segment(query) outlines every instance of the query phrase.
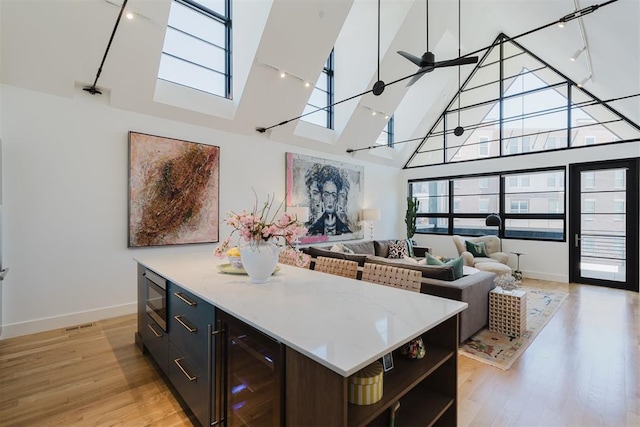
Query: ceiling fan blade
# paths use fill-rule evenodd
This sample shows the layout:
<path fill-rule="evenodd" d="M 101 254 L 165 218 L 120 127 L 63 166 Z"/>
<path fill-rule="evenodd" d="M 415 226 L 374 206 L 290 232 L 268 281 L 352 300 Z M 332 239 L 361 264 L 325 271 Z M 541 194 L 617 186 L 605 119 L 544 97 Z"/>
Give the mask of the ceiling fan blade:
<path fill-rule="evenodd" d="M 425 74 L 431 71 L 433 71 L 434 67 L 432 66 L 426 66 L 428 67 L 423 67 L 418 70 L 417 74 L 415 74 L 407 84 L 406 86 L 408 87 L 412 85 L 417 81 Z"/>
<path fill-rule="evenodd" d="M 462 57 L 449 60 L 445 61 L 440 61 L 434 64 L 434 67 L 444 67 L 464 65 L 470 64 L 474 64 L 478 62 L 478 56 L 472 56 L 470 57 Z"/>
<path fill-rule="evenodd" d="M 403 51 L 397 51 L 398 55 L 399 54 L 413 63 L 419 67 L 422 60 L 422 58 L 418 57 Z"/>

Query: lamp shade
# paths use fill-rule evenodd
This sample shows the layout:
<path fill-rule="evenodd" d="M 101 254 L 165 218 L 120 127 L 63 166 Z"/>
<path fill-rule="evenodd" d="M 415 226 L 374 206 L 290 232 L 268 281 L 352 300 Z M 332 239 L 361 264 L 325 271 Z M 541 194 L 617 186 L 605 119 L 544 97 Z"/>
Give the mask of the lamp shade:
<path fill-rule="evenodd" d="M 291 214 L 296 216 L 297 221 L 302 222 L 307 222 L 309 218 L 309 208 L 307 207 L 294 206 L 296 207 L 288 207 L 287 206 L 286 211 Z"/>
<path fill-rule="evenodd" d="M 485 220 L 485 225 L 488 226 L 495 226 L 500 227 L 501 225 L 501 219 L 499 215 L 495 213 L 491 213 L 493 214 L 488 215 Z"/>
<path fill-rule="evenodd" d="M 366 208 L 368 209 L 363 209 L 362 213 L 362 217 L 363 221 L 375 221 L 380 220 L 381 216 L 381 212 L 380 209 L 370 208 Z"/>

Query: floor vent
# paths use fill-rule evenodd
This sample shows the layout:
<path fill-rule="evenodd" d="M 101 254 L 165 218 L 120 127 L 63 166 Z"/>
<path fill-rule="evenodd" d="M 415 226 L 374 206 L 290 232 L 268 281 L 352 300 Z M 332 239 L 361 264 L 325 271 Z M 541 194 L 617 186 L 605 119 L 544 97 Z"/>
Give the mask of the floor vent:
<path fill-rule="evenodd" d="M 77 325 L 71 327 L 65 328 L 65 332 L 68 332 L 80 330 L 88 328 L 94 326 L 94 323 L 89 323 L 85 324 Z"/>

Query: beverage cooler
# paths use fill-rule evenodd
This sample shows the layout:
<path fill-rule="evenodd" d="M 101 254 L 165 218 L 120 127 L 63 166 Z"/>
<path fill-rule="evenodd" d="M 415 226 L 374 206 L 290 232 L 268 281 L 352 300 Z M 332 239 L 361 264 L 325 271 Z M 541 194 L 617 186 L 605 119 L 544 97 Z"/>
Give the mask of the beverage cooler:
<path fill-rule="evenodd" d="M 241 321 L 218 310 L 217 314 L 223 330 L 225 359 L 224 364 L 226 391 L 226 425 L 230 427 L 249 426 L 278 426 L 284 423 L 283 415 L 284 399 L 284 348 L 282 344 Z"/>

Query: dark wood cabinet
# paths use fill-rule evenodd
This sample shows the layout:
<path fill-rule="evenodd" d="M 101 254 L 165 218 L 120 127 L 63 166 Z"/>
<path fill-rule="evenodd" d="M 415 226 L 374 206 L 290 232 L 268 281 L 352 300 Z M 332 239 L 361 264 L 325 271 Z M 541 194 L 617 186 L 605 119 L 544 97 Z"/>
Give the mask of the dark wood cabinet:
<path fill-rule="evenodd" d="M 407 359 L 397 350 L 393 352 L 394 368 L 383 376 L 383 398 L 375 404 L 360 406 L 348 403 L 347 386 L 348 379 L 334 372 L 292 349 L 287 348 L 286 361 L 286 425 L 306 425 L 311 420 L 324 420 L 328 425 L 341 426 L 388 426 L 392 408 L 399 400 L 400 406 L 395 415 L 395 426 L 434 425 L 456 426 L 457 419 L 457 314 L 421 335 L 427 351 L 423 359 Z"/>
<path fill-rule="evenodd" d="M 177 285 L 167 281 L 166 292 L 166 330 L 147 313 L 146 302 L 148 298 L 146 278 L 150 271 L 139 265 L 138 270 L 138 332 L 136 336 L 136 343 L 143 353 L 149 353 L 170 381 L 201 425 L 208 426 L 221 422 L 223 413 L 222 402 L 220 355 L 216 325 L 215 307 Z"/>
<path fill-rule="evenodd" d="M 201 424 L 205 426 L 213 424 L 221 418 L 219 387 L 217 383 L 220 375 L 218 366 L 220 362 L 216 356 L 218 351 L 218 343 L 215 331 L 215 324 L 216 312 L 213 306 L 177 285 L 169 282 L 168 293 L 169 362 L 169 379 Z"/>
<path fill-rule="evenodd" d="M 375 404 L 360 406 L 348 403 L 348 378 L 340 374 L 214 306 L 182 287 L 167 281 L 166 331 L 154 325 L 154 320 L 146 313 L 145 268 L 138 266 L 138 330 L 136 341 L 141 350 L 151 354 L 201 425 L 252 426 L 309 425 L 354 426 L 388 426 L 392 409 L 400 401 L 400 406 L 395 415 L 395 427 L 420 425 L 451 426 L 457 425 L 457 369 L 458 313 L 443 321 L 421 335 L 426 347 L 426 356 L 420 360 L 406 359 L 396 349 L 393 353 L 394 368 L 383 376 L 383 398 Z"/>

